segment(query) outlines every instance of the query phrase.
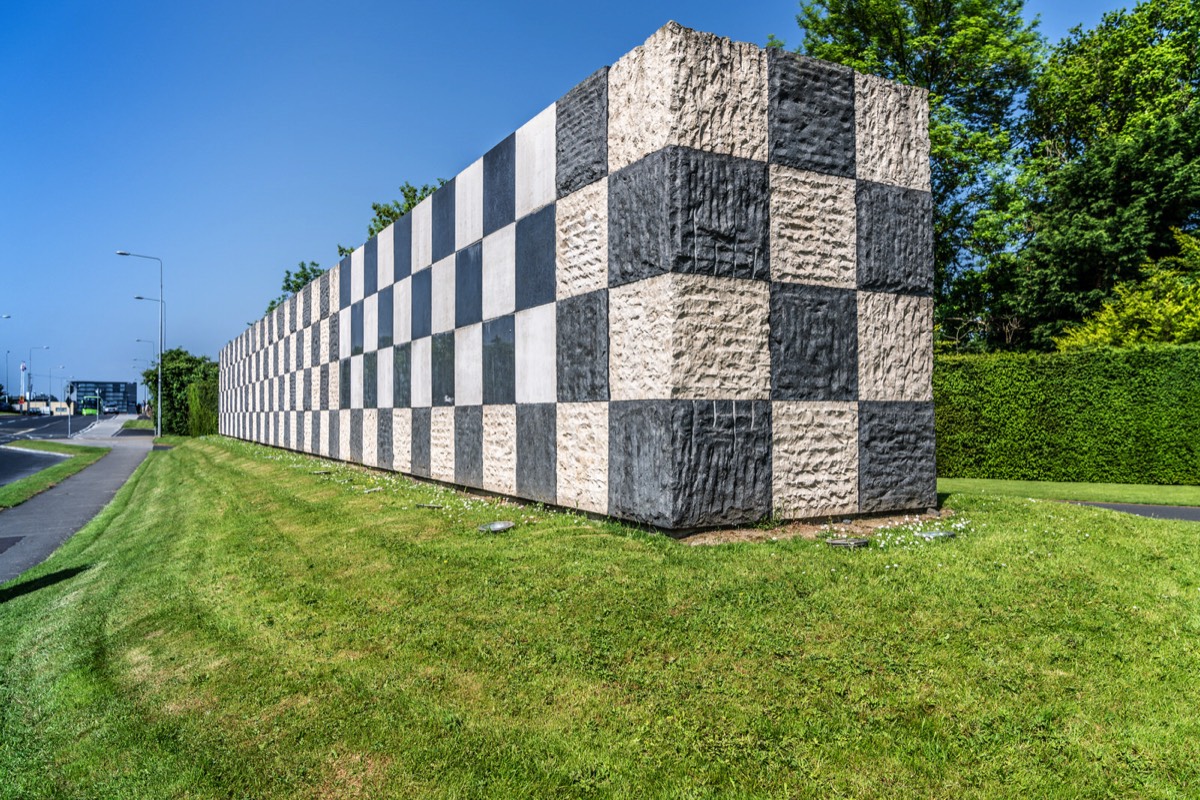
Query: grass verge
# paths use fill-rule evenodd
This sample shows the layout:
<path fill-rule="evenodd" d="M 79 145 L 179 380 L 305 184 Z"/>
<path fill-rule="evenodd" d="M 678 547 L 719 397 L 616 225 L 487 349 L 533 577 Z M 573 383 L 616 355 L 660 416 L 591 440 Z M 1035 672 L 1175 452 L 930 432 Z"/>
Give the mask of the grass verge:
<path fill-rule="evenodd" d="M 108 452 L 107 448 L 63 444 L 52 442 L 29 440 L 11 442 L 8 446 L 40 451 L 67 454 L 72 456 L 25 478 L 0 487 L 0 508 L 10 508 L 24 502 L 37 494 L 54 486 L 98 460 Z"/>
<path fill-rule="evenodd" d="M 995 495 L 1042 499 L 1161 505 L 1200 506 L 1200 486 L 1174 486 L 1127 484 L 1016 481 L 973 479 L 943 479 L 938 480 L 938 492 Z"/>
<path fill-rule="evenodd" d="M 871 548 L 846 553 L 806 539 L 702 548 L 576 516 L 458 495 L 437 487 L 208 436 L 150 456 L 104 512 L 43 565 L 0 593 L 0 797 L 833 797 L 1185 797 L 1200 794 L 1200 647 L 1200 562 L 1195 557 L 1196 526 L 1024 499 L 957 495 L 948 498 L 959 538 L 926 544 L 902 527 L 882 531 Z M 518 523 L 505 534 L 481 534 L 476 526 L 500 518 Z"/>
<path fill-rule="evenodd" d="M 125 421 L 122 425 L 122 430 L 155 430 L 155 422 L 152 420 L 139 418 Z"/>

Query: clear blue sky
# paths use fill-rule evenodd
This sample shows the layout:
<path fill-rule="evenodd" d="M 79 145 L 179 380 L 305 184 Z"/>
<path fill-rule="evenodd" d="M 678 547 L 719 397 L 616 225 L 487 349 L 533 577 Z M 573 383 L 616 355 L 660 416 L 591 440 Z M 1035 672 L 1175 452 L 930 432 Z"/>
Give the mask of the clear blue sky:
<path fill-rule="evenodd" d="M 282 272 L 304 259 L 334 265 L 338 243 L 357 247 L 365 238 L 371 202 L 396 198 L 398 184 L 451 177 L 586 76 L 636 46 L 667 20 L 761 45 L 772 32 L 794 46 L 800 40 L 791 0 L 540 2 L 526 3 L 212 0 L 202 3 L 66 0 L 59 2 L 4 3 L 0 8 L 0 310 L 0 350 L 9 350 L 7 374 L 14 392 L 19 385 L 18 365 L 35 345 L 32 362 L 38 392 L 44 389 L 50 367 L 56 395 L 63 375 L 99 380 L 135 380 L 154 350 L 135 339 L 157 339 L 157 304 L 132 299 L 159 293 L 157 263 L 113 255 L 119 249 L 158 256 L 165 262 L 167 344 L 212 357 L 278 294 Z M 1054 42 L 1074 24 L 1094 25 L 1105 10 L 1127 5 L 1116 0 L 1029 0 L 1027 13 L 1042 15 L 1042 31 Z"/>

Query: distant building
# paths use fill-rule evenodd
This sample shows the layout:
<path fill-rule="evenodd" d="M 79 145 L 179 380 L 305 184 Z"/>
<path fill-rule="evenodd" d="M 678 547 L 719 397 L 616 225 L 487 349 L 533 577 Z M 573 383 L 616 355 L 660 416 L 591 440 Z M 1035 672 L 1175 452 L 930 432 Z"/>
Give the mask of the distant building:
<path fill-rule="evenodd" d="M 115 407 L 119 413 L 138 413 L 137 392 L 137 384 L 133 382 L 112 382 L 77 380 L 73 381 L 75 406 L 81 410 L 88 406 L 95 408 L 96 400 L 89 400 L 85 402 L 85 398 L 98 398 L 101 409 L 108 407 Z"/>

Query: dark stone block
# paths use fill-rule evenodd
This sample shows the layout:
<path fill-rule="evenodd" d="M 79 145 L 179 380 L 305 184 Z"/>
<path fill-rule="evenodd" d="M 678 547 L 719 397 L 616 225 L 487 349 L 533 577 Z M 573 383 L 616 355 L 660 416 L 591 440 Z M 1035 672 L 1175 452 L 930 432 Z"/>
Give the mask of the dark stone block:
<path fill-rule="evenodd" d="M 432 402 L 434 406 L 454 406 L 455 336 L 453 331 L 433 335 L 431 345 L 431 376 Z"/>
<path fill-rule="evenodd" d="M 854 73 L 851 68 L 772 48 L 768 53 L 768 157 L 771 162 L 809 171 L 851 178 L 856 176 L 855 133 L 855 96 Z"/>
<path fill-rule="evenodd" d="M 284 447 L 292 447 L 291 432 L 291 427 L 290 423 L 291 415 L 286 413 L 280 413 L 282 424 L 282 435 L 279 444 Z"/>
<path fill-rule="evenodd" d="M 517 222 L 515 234 L 515 294 L 516 310 L 520 311 L 554 301 L 556 290 L 556 250 L 555 205 L 551 204 L 524 217 Z"/>
<path fill-rule="evenodd" d="M 295 425 L 292 434 L 291 445 L 291 449 L 296 450 L 302 450 L 305 436 L 305 430 L 307 419 L 307 414 L 303 412 L 295 413 Z"/>
<path fill-rule="evenodd" d="M 393 351 L 393 408 L 407 408 L 411 406 L 411 343 L 395 345 Z"/>
<path fill-rule="evenodd" d="M 364 351 L 364 301 L 358 301 L 351 306 L 351 355 L 361 355 Z"/>
<path fill-rule="evenodd" d="M 609 176 L 609 286 L 615 286 L 670 272 L 769 280 L 768 180 L 766 163 L 672 146 L 659 151 Z"/>
<path fill-rule="evenodd" d="M 608 170 L 607 132 L 608 118 L 608 67 L 603 67 L 570 90 L 556 103 L 556 179 L 557 197 L 561 198 L 605 176 Z"/>
<path fill-rule="evenodd" d="M 329 394 L 330 368 L 330 364 L 326 363 L 320 366 L 319 382 L 320 384 L 318 408 L 323 411 L 328 410 L 329 406 L 328 400 Z"/>
<path fill-rule="evenodd" d="M 612 402 L 609 411 L 609 514 L 669 529 L 679 529 L 749 523 L 768 515 L 771 507 L 771 406 L 769 401 L 731 401 L 656 400 Z"/>
<path fill-rule="evenodd" d="M 288 333 L 296 333 L 299 314 L 299 301 L 297 295 L 293 295 L 287 300 L 288 310 L 287 316 L 288 320 Z"/>
<path fill-rule="evenodd" d="M 321 431 L 321 423 L 323 414 L 317 411 L 309 412 L 309 419 L 308 423 L 311 433 L 312 450 L 310 452 L 315 453 L 319 451 L 319 446 Z"/>
<path fill-rule="evenodd" d="M 319 325 L 313 325 L 310 329 L 308 335 L 310 338 L 309 343 L 310 351 L 313 355 L 315 364 L 316 353 L 317 355 L 320 351 L 320 329 Z"/>
<path fill-rule="evenodd" d="M 338 308 L 343 309 L 351 306 L 351 260 L 350 256 L 346 256 L 340 261 L 339 282 L 339 301 Z"/>
<path fill-rule="evenodd" d="M 608 373 L 609 369 L 608 291 L 604 289 L 558 301 L 556 308 L 557 394 L 559 402 L 582 402 L 605 401 L 609 399 Z"/>
<path fill-rule="evenodd" d="M 300 396 L 298 406 L 299 409 L 307 411 L 313 410 L 312 399 L 313 368 L 305 368 L 301 373 Z"/>
<path fill-rule="evenodd" d="M 377 366 L 378 352 L 374 351 L 363 355 L 363 380 L 362 395 L 364 408 L 378 408 L 378 371 Z"/>
<path fill-rule="evenodd" d="M 864 512 L 921 509 L 934 506 L 936 502 L 936 480 L 934 420 L 933 402 L 859 402 L 859 494 L 860 510 Z"/>
<path fill-rule="evenodd" d="M 378 327 L 378 342 L 377 346 L 380 350 L 392 346 L 394 330 L 393 315 L 393 286 L 389 286 L 378 293 L 377 315 Z"/>
<path fill-rule="evenodd" d="M 484 155 L 483 168 L 483 231 L 485 236 L 515 221 L 515 133 L 509 136 Z"/>
<path fill-rule="evenodd" d="M 350 408 L 351 404 L 351 359 L 347 358 L 339 361 L 339 408 L 343 409 Z"/>
<path fill-rule="evenodd" d="M 430 477 L 431 429 L 431 408 L 413 408 L 412 413 L 411 464 L 412 474 L 423 477 Z"/>
<path fill-rule="evenodd" d="M 363 445 L 364 409 L 354 409 L 350 411 L 350 427 L 349 460 L 355 463 L 363 464 Z"/>
<path fill-rule="evenodd" d="M 394 268 L 393 280 L 398 282 L 412 273 L 412 218 L 410 213 L 396 221 L 393 228 Z"/>
<path fill-rule="evenodd" d="M 857 399 L 857 298 L 854 290 L 795 284 L 772 283 L 770 299 L 770 346 L 772 370 L 771 398 L 777 400 L 833 401 L 852 401 Z"/>
<path fill-rule="evenodd" d="M 304 329 L 308 328 L 313 322 L 312 316 L 313 307 L 312 296 L 310 292 L 306 291 L 297 296 L 300 298 L 299 306 L 300 322 L 300 327 Z"/>
<path fill-rule="evenodd" d="M 364 244 L 364 297 L 374 294 L 378 291 L 378 244 L 377 239 L 374 235 Z"/>
<path fill-rule="evenodd" d="M 431 332 L 431 269 L 424 269 L 412 274 L 411 293 L 411 316 L 412 340 L 429 336 Z"/>
<path fill-rule="evenodd" d="M 515 336 L 514 317 L 510 315 L 483 322 L 482 332 L 483 338 L 482 352 L 483 364 L 482 387 L 484 404 L 511 404 L 515 402 Z"/>
<path fill-rule="evenodd" d="M 392 469 L 394 461 L 393 454 L 392 430 L 393 424 L 392 413 L 390 409 L 379 409 L 377 419 L 376 447 L 377 455 L 377 462 L 382 468 Z"/>
<path fill-rule="evenodd" d="M 462 327 L 480 322 L 482 318 L 482 242 L 477 242 L 456 253 L 455 276 L 455 327 Z"/>
<path fill-rule="evenodd" d="M 521 497 L 552 504 L 557 502 L 557 442 L 556 403 L 538 404 L 516 404 L 516 494 Z"/>
<path fill-rule="evenodd" d="M 331 279 L 329 273 L 325 271 L 318 279 L 319 283 L 318 288 L 318 299 L 317 320 L 326 319 L 330 315 L 331 309 Z"/>
<path fill-rule="evenodd" d="M 341 429 L 340 420 L 340 411 L 328 411 L 329 431 L 328 437 L 330 457 L 336 459 L 342 459 L 342 444 L 340 441 L 340 433 Z"/>
<path fill-rule="evenodd" d="M 340 356 L 340 322 L 339 317 L 340 311 L 329 318 L 329 344 L 330 362 L 336 362 Z"/>
<path fill-rule="evenodd" d="M 451 179 L 432 195 L 432 257 L 435 262 L 454 253 L 455 249 L 455 180 Z"/>
<path fill-rule="evenodd" d="M 859 288 L 864 290 L 927 295 L 933 294 L 933 232 L 931 195 L 927 192 L 859 180 L 856 191 L 857 257 L 857 278 Z"/>
<path fill-rule="evenodd" d="M 482 443 L 483 437 L 482 406 L 461 406 L 455 408 L 455 426 L 454 430 L 455 440 L 455 483 L 476 488 L 483 488 L 483 464 Z"/>

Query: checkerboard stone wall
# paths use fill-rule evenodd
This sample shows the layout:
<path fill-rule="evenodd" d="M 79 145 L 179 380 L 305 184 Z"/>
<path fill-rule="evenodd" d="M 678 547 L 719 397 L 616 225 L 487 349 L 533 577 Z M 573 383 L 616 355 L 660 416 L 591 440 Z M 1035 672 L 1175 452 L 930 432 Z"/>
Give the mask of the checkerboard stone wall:
<path fill-rule="evenodd" d="M 922 508 L 935 502 L 932 366 L 932 234 L 926 94 L 839 66 L 685 29 L 672 22 L 612 66 L 596 72 L 477 160 L 420 205 L 232 341 L 221 353 L 221 431 L 227 435 L 443 481 L 675 529 L 745 523 L 769 515 L 792 518 Z"/>

